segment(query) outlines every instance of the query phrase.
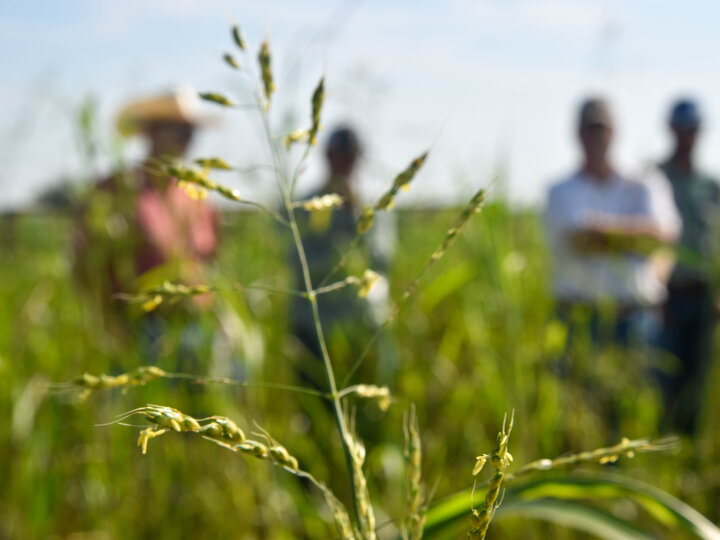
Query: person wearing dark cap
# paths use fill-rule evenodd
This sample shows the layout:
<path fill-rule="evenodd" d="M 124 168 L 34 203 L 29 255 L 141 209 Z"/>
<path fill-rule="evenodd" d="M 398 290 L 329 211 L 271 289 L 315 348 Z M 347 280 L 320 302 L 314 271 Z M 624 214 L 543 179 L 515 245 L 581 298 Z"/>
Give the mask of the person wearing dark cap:
<path fill-rule="evenodd" d="M 674 241 L 679 232 L 680 222 L 667 181 L 656 168 L 648 169 L 637 175 L 628 175 L 618 171 L 611 161 L 610 150 L 614 132 L 614 124 L 608 103 L 599 97 L 585 100 L 580 109 L 577 129 L 582 152 L 582 162 L 578 170 L 550 188 L 545 219 L 554 265 L 553 290 L 561 316 L 567 317 L 578 308 L 589 312 L 598 325 L 598 305 L 612 303 L 615 313 L 608 333 L 612 341 L 621 345 L 648 342 L 647 334 L 655 309 L 665 298 L 665 285 L 655 272 L 647 245 Z M 591 329 L 596 339 L 598 329 Z"/>
<path fill-rule="evenodd" d="M 316 198 L 328 195 L 340 195 L 343 203 L 331 211 L 298 212 L 297 216 L 312 283 L 315 287 L 323 282 L 357 235 L 357 220 L 360 212 L 356 192 L 356 169 L 363 150 L 354 128 L 342 125 L 332 131 L 326 142 L 325 151 L 327 174 L 324 185 L 309 197 Z M 318 296 L 318 307 L 327 343 L 334 358 L 341 362 L 345 360 L 342 356 L 356 357 L 359 353 L 358 349 L 367 339 L 367 328 L 375 328 L 387 303 L 387 281 L 381 278 L 372 288 L 367 298 L 359 300 L 357 289 L 349 287 Z M 387 270 L 392 249 L 383 249 L 388 243 L 392 244 L 392 238 L 378 238 L 369 233 L 343 269 L 343 275 L 362 275 L 365 269 L 369 268 L 382 274 Z M 313 356 L 320 360 L 321 352 L 313 319 L 306 298 L 294 298 L 290 307 L 292 332 Z M 326 382 L 319 363 L 308 362 L 301 369 L 300 376 L 321 388 Z M 371 232 L 395 238 L 387 223 L 378 222 Z M 292 258 L 298 289 L 304 290 L 297 254 L 293 253 Z M 332 281 L 342 278 L 339 272 Z"/>
<path fill-rule="evenodd" d="M 702 403 L 704 383 L 710 368 L 712 356 L 712 336 L 714 325 L 715 304 L 708 277 L 708 266 L 714 253 L 713 247 L 720 211 L 720 188 L 715 180 L 697 169 L 694 157 L 697 139 L 702 125 L 699 107 L 693 100 L 681 99 L 671 109 L 668 124 L 674 140 L 672 155 L 661 166 L 670 181 L 675 201 L 683 222 L 682 234 L 678 242 L 677 263 L 668 281 L 668 297 L 665 304 L 663 330 L 661 340 L 662 347 L 677 359 L 675 365 L 661 371 L 659 375 L 664 396 L 667 427 L 691 434 L 695 431 Z"/>

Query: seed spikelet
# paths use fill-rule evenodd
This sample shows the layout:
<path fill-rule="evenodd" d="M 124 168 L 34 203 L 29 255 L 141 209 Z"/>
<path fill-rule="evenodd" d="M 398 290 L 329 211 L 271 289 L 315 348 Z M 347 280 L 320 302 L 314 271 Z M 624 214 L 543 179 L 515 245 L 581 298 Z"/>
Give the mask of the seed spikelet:
<path fill-rule="evenodd" d="M 235 43 L 240 50 L 246 51 L 247 49 L 243 34 L 239 26 L 237 25 L 233 25 L 232 30 L 232 36 Z"/>
<path fill-rule="evenodd" d="M 261 78 L 263 83 L 266 102 L 266 111 L 269 106 L 272 93 L 275 89 L 271 66 L 271 58 L 268 41 L 264 41 L 261 46 L 258 56 L 258 60 L 261 68 Z"/>
<path fill-rule="evenodd" d="M 224 106 L 229 107 L 236 106 L 234 102 L 222 94 L 209 92 L 205 92 L 203 93 L 199 93 L 199 97 L 203 100 L 212 102 Z"/>
<path fill-rule="evenodd" d="M 227 53 L 226 52 L 223 56 L 223 60 L 231 67 L 235 69 L 241 69 L 241 66 L 231 54 Z"/>

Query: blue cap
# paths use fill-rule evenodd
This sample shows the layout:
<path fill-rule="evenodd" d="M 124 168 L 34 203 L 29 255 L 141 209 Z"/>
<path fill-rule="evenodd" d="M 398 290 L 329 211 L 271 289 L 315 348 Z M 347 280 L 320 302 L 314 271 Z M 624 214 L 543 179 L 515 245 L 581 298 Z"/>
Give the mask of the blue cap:
<path fill-rule="evenodd" d="M 684 99 L 676 102 L 671 111 L 670 118 L 670 125 L 673 127 L 689 129 L 696 129 L 700 127 L 701 121 L 701 117 L 699 107 L 694 101 L 688 99 Z"/>

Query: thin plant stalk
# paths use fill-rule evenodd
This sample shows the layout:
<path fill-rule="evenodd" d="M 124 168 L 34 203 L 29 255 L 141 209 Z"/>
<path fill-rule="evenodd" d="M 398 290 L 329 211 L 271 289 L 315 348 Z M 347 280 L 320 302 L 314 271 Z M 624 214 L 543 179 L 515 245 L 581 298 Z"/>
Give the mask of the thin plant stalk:
<path fill-rule="evenodd" d="M 293 203 L 289 189 L 280 167 L 276 149 L 273 141 L 266 111 L 263 110 L 258 98 L 258 107 L 261 111 L 261 115 L 264 129 L 276 169 L 278 173 L 276 177 L 286 211 L 295 246 L 300 262 L 305 287 L 311 307 L 313 321 L 319 344 L 327 380 L 329 393 L 328 397 L 331 403 L 337 427 L 340 435 L 350 483 L 351 493 L 355 494 L 357 483 L 352 451 L 349 444 L 353 439 L 347 424 L 340 397 L 337 390 L 337 385 L 332 364 L 330 359 L 318 310 L 317 297 L 312 284 L 305 252 L 295 216 Z M 354 495 L 353 503 L 357 525 L 361 529 L 359 503 Z"/>

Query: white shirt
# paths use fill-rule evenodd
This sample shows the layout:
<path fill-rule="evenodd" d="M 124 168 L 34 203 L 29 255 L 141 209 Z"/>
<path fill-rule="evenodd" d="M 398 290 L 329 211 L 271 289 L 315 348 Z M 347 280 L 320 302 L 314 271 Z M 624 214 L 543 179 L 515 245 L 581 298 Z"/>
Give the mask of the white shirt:
<path fill-rule="evenodd" d="M 578 172 L 554 185 L 549 192 L 545 220 L 554 262 L 553 290 L 558 299 L 567 301 L 594 302 L 605 299 L 631 304 L 654 305 L 662 301 L 666 295 L 665 285 L 654 272 L 647 256 L 626 253 L 610 254 L 583 254 L 574 249 L 569 240 L 573 233 L 589 226 L 600 224 L 622 228 L 623 222 L 641 218 L 656 226 L 667 236 L 675 238 L 680 234 L 681 222 L 668 181 L 658 169 L 650 168 L 640 175 L 631 177 L 615 173 L 608 179 L 600 181 Z"/>

